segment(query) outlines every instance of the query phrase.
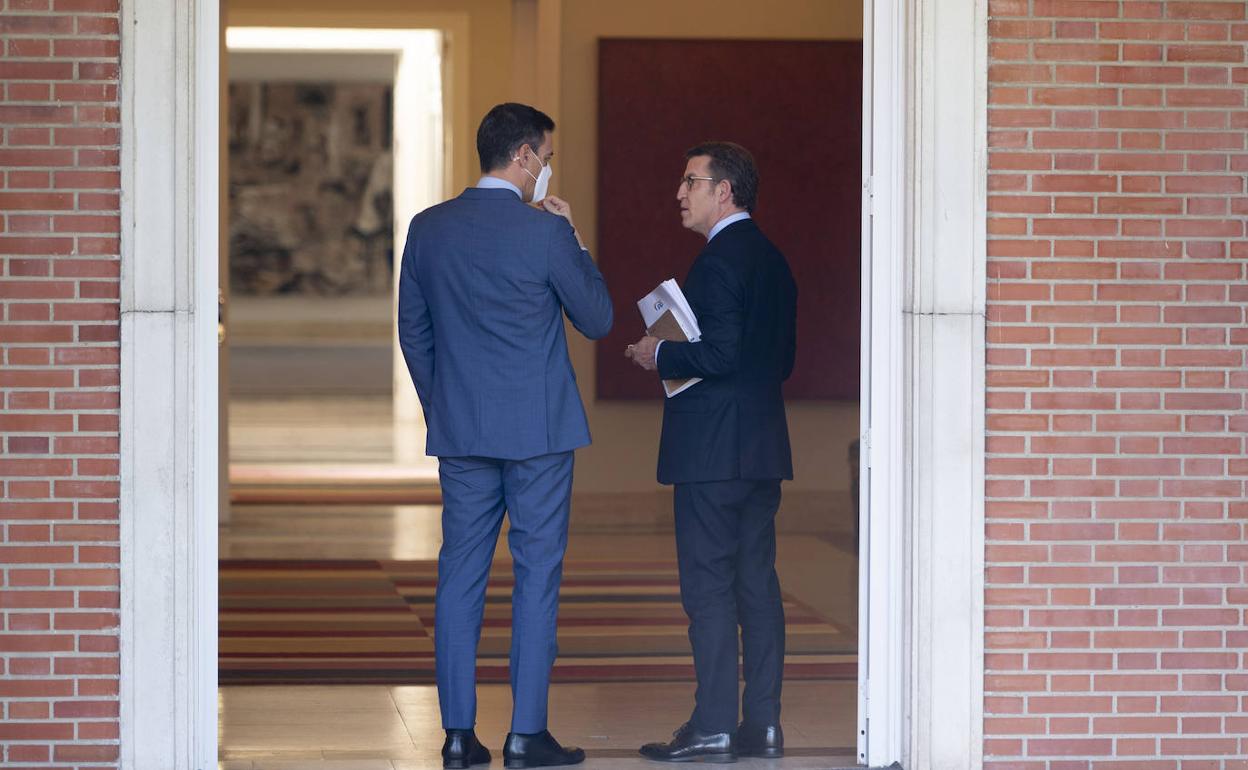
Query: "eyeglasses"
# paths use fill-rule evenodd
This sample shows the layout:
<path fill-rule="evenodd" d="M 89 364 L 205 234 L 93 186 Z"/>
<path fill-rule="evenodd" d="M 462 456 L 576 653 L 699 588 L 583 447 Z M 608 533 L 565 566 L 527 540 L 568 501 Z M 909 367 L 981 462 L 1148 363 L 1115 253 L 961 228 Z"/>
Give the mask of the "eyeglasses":
<path fill-rule="evenodd" d="M 703 180 L 714 182 L 715 181 L 714 177 L 708 176 L 703 176 L 687 175 L 681 179 L 684 185 L 685 185 L 686 191 L 691 191 L 696 181 Z"/>

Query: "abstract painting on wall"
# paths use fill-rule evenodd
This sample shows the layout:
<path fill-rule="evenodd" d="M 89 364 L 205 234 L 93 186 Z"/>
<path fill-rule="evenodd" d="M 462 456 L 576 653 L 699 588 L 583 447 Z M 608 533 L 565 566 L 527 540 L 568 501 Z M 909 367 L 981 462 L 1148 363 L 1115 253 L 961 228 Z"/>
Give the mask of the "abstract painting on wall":
<path fill-rule="evenodd" d="M 244 295 L 358 296 L 390 293 L 393 249 L 391 87 L 385 84 L 363 83 L 244 82 L 229 85 L 229 252 L 231 292 Z"/>

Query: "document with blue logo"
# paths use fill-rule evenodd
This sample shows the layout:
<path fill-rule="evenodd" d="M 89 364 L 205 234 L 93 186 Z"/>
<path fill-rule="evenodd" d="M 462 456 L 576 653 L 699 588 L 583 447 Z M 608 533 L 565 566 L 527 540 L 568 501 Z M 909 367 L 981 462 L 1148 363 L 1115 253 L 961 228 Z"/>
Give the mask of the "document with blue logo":
<path fill-rule="evenodd" d="M 637 303 L 649 335 L 666 341 L 695 342 L 700 341 L 700 330 L 695 316 L 675 279 L 667 279 Z M 681 380 L 663 380 L 663 386 L 667 397 L 671 398 L 699 382 L 700 377 Z"/>

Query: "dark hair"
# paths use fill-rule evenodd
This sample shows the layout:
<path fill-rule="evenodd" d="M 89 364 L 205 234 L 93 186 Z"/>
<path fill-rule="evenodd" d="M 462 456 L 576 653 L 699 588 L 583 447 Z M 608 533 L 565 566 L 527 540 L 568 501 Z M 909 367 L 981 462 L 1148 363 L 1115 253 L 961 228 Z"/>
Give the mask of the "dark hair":
<path fill-rule="evenodd" d="M 556 125 L 548 115 L 530 106 L 517 103 L 502 103 L 492 108 L 482 120 L 477 133 L 477 148 L 481 170 L 487 172 L 504 167 L 512 160 L 521 146 L 528 144 L 535 153 L 543 142 L 545 133 L 554 131 Z"/>
<path fill-rule="evenodd" d="M 709 141 L 700 144 L 688 150 L 685 155 L 686 159 L 701 156 L 709 156 L 709 171 L 715 180 L 715 184 L 725 179 L 730 182 L 734 204 L 752 213 L 757 202 L 758 174 L 754 160 L 750 152 L 742 146 L 731 142 Z"/>

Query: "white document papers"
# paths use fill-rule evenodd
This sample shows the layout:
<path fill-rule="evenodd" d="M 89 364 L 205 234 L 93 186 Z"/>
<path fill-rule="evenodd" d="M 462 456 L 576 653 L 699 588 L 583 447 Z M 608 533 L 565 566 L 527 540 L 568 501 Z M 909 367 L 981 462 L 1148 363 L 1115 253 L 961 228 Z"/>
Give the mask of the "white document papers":
<path fill-rule="evenodd" d="M 649 335 L 663 340 L 681 342 L 696 342 L 700 340 L 700 330 L 695 316 L 675 279 L 667 279 L 637 303 Z M 681 380 L 663 380 L 664 391 L 669 399 L 699 382 L 700 377 Z"/>

